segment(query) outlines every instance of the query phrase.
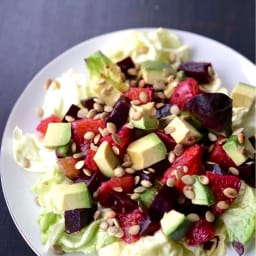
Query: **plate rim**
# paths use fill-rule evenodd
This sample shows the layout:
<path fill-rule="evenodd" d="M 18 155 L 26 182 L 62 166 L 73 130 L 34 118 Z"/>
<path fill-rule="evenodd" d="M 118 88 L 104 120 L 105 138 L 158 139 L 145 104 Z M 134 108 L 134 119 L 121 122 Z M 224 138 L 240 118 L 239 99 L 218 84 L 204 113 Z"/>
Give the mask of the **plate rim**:
<path fill-rule="evenodd" d="M 32 243 L 26 236 L 18 222 L 9 204 L 7 193 L 4 182 L 4 179 L 2 173 L 4 172 L 3 168 L 4 162 L 3 158 L 4 146 L 6 143 L 8 132 L 8 128 L 16 111 L 18 105 L 21 103 L 24 96 L 30 89 L 33 85 L 34 81 L 53 65 L 54 67 L 54 63 L 57 62 L 69 54 L 75 49 L 82 47 L 86 47 L 86 44 L 90 44 L 94 41 L 102 40 L 101 38 L 113 36 L 120 33 L 125 33 L 131 31 L 148 31 L 155 30 L 161 28 L 166 29 L 174 33 L 180 38 L 180 34 L 184 34 L 190 37 L 198 37 L 204 39 L 206 39 L 219 46 L 227 49 L 244 60 L 256 70 L 256 66 L 254 64 L 250 59 L 243 55 L 239 52 L 231 47 L 217 40 L 207 36 L 190 31 L 186 30 L 177 29 L 166 27 L 133 27 L 125 29 L 115 30 L 97 35 L 82 41 L 68 48 L 48 62 L 33 76 L 25 86 L 15 102 L 12 106 L 6 123 L 2 135 L 0 151 L 0 172 L 1 184 L 5 202 L 12 220 L 23 239 L 24 239 L 32 251 L 38 255 L 41 255 L 39 251 L 32 244 Z M 187 43 L 183 42 L 185 44 Z"/>

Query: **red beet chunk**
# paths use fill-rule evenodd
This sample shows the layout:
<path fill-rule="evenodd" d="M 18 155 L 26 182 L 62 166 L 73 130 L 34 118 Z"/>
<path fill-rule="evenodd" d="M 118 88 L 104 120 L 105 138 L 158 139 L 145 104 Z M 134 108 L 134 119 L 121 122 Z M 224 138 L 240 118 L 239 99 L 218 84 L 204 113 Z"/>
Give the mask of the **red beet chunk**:
<path fill-rule="evenodd" d="M 228 204 L 230 205 L 236 198 L 232 198 L 228 197 L 223 193 L 224 189 L 229 188 L 233 188 L 238 192 L 239 192 L 241 184 L 241 182 L 239 178 L 235 176 L 231 175 L 222 175 L 210 172 L 206 172 L 206 174 L 209 179 L 209 186 L 212 190 L 214 194 L 216 203 L 212 206 L 212 209 L 215 214 L 221 214 L 225 211 L 224 210 L 219 208 L 217 205 L 219 201 L 224 201 Z"/>
<path fill-rule="evenodd" d="M 174 149 L 174 148 L 176 144 L 175 140 L 169 135 L 168 135 L 162 131 L 158 130 L 157 132 L 156 130 L 156 133 L 158 136 L 162 141 L 165 145 L 167 149 L 168 152 Z"/>
<path fill-rule="evenodd" d="M 163 216 L 165 212 L 169 212 L 170 210 L 175 209 L 177 201 L 178 195 L 178 193 L 176 189 L 174 188 L 168 187 L 165 185 L 163 185 L 158 192 L 153 200 L 153 201 L 148 210 L 148 214 L 151 220 L 155 221 L 159 221 Z"/>
<path fill-rule="evenodd" d="M 195 79 L 191 78 L 188 78 L 184 80 L 180 82 L 179 82 L 172 95 L 169 101 L 169 102 L 171 105 L 176 104 L 181 109 L 183 109 L 184 106 L 186 102 L 187 102 L 195 96 L 199 94 L 200 92 L 199 86 L 197 81 Z"/>
<path fill-rule="evenodd" d="M 191 77 L 198 81 L 201 85 L 202 84 L 208 83 L 212 81 L 212 75 L 209 71 L 210 67 L 212 70 L 212 66 L 211 63 L 201 62 L 185 62 L 187 63 L 183 63 L 178 67 L 178 71 L 184 71 L 184 72 L 187 77 Z"/>
<path fill-rule="evenodd" d="M 93 215 L 94 209 L 92 208 L 84 208 L 80 209 L 77 209 L 65 211 L 64 215 L 65 221 L 65 232 L 69 234 L 80 231 L 83 228 L 89 224 L 93 219 Z"/>
<path fill-rule="evenodd" d="M 133 68 L 135 68 L 135 65 L 132 59 L 130 58 L 132 57 L 127 57 L 123 59 L 118 62 L 117 63 L 117 64 L 120 68 L 122 72 L 126 75 L 127 78 L 132 78 L 135 76 L 130 75 L 128 71 L 128 69 Z"/>
<path fill-rule="evenodd" d="M 214 237 L 215 231 L 214 226 L 212 223 L 208 222 L 203 218 L 200 218 L 200 220 L 194 223 L 192 227 L 189 231 L 186 236 L 188 245 L 193 246 L 197 245 L 202 244 L 210 240 Z"/>
<path fill-rule="evenodd" d="M 114 106 L 114 107 L 112 111 L 106 121 L 107 122 L 111 122 L 115 124 L 118 130 L 127 122 L 130 106 L 130 100 L 123 96 L 121 96 Z"/>
<path fill-rule="evenodd" d="M 61 121 L 66 122 L 68 122 L 66 118 L 65 118 L 66 116 L 74 118 L 75 120 L 79 119 L 77 116 L 77 114 L 80 109 L 79 107 L 73 104 L 72 104 L 64 116 L 63 120 Z"/>

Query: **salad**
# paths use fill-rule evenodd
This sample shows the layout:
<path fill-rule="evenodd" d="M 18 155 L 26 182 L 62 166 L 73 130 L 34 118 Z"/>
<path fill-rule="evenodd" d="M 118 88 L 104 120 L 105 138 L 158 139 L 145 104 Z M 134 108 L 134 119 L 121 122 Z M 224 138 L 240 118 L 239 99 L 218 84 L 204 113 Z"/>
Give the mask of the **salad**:
<path fill-rule="evenodd" d="M 41 210 L 38 220 L 41 232 L 41 238 L 46 250 L 52 250 L 57 254 L 73 252 L 121 255 L 226 255 L 227 246 L 231 244 L 239 255 L 243 255 L 245 246 L 255 235 L 256 206 L 255 191 L 255 127 L 247 122 L 246 127 L 241 127 L 255 107 L 255 87 L 239 81 L 230 95 L 221 84 L 221 80 L 214 70 L 214 63 L 204 62 L 195 62 L 190 60 L 189 47 L 181 42 L 170 30 L 160 29 L 150 32 L 131 32 L 123 39 L 122 48 L 117 47 L 105 53 L 98 51 L 85 58 L 87 78 L 70 70 L 57 79 L 45 81 L 46 94 L 43 106 L 36 111 L 40 118 L 34 134 L 23 133 L 20 128 L 16 127 L 13 134 L 14 159 L 28 172 L 42 172 L 41 176 L 31 189 Z"/>

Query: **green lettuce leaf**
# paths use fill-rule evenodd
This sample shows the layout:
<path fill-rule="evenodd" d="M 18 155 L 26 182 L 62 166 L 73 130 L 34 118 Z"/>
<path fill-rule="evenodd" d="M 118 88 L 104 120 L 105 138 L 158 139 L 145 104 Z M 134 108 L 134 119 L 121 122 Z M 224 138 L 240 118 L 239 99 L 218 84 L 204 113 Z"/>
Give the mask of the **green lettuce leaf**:
<path fill-rule="evenodd" d="M 255 189 L 249 186 L 242 182 L 241 188 L 238 197 L 230 207 L 222 216 L 227 231 L 228 237 L 229 242 L 237 241 L 246 244 L 252 237 L 255 232 L 256 218 L 256 202 Z"/>

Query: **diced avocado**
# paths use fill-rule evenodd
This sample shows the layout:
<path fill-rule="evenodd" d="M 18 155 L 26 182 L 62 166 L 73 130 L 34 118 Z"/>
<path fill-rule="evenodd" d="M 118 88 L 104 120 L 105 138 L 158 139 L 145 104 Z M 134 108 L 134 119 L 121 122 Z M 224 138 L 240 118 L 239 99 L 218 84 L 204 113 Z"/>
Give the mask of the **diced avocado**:
<path fill-rule="evenodd" d="M 177 116 L 175 116 L 171 122 L 165 127 L 165 131 L 171 135 L 177 144 L 178 143 L 186 145 L 191 145 L 195 143 L 199 140 L 200 140 L 202 136 L 191 124 Z"/>
<path fill-rule="evenodd" d="M 151 102 L 138 106 L 133 105 L 130 109 L 129 114 L 129 119 L 136 128 L 147 130 L 152 130 L 157 128 L 158 126 L 158 121 L 155 114 L 154 113 L 154 103 L 152 102 Z M 137 112 L 141 113 L 141 118 L 138 120 L 134 120 L 135 112 Z"/>
<path fill-rule="evenodd" d="M 210 187 L 201 183 L 199 180 L 199 176 L 195 175 L 192 177 L 195 179 L 195 183 L 193 185 L 193 190 L 196 198 L 192 199 L 192 203 L 198 205 L 205 205 L 210 206 L 214 204 L 215 202 L 215 198 L 213 192 Z"/>
<path fill-rule="evenodd" d="M 69 143 L 71 138 L 71 124 L 69 123 L 50 123 L 48 126 L 43 142 L 43 145 L 46 147 L 52 148 L 61 146 L 65 145 Z"/>
<path fill-rule="evenodd" d="M 114 104 L 120 96 L 122 92 L 124 92 L 129 88 L 128 83 L 124 83 L 121 70 L 119 66 L 114 63 L 106 56 L 102 52 L 98 51 L 88 57 L 85 61 L 88 72 L 89 80 L 88 78 L 89 87 L 91 91 L 90 95 L 96 96 L 103 100 L 107 105 L 113 106 Z"/>
<path fill-rule="evenodd" d="M 81 208 L 91 208 L 91 197 L 87 187 L 85 183 L 81 182 L 82 183 L 66 184 L 57 184 L 53 187 L 52 196 L 55 205 L 58 210 L 62 212 L 69 210 L 71 210 Z"/>
<path fill-rule="evenodd" d="M 249 109 L 250 109 L 256 97 L 256 87 L 245 83 L 244 83 L 241 82 L 236 85 L 231 93 L 231 97 L 233 101 L 233 107 L 245 107 Z"/>
<path fill-rule="evenodd" d="M 238 166 L 245 162 L 247 160 L 247 156 L 243 153 L 243 146 L 241 145 L 239 145 L 239 143 L 237 135 L 231 135 L 228 140 L 227 140 L 223 146 L 224 151 L 226 152 L 228 156 L 232 159 L 234 163 Z"/>
<path fill-rule="evenodd" d="M 175 210 L 172 210 L 167 213 L 166 212 L 160 222 L 163 233 L 170 239 L 176 241 L 177 241 L 184 237 L 191 226 L 193 222 L 188 219 L 185 215 Z"/>
<path fill-rule="evenodd" d="M 114 153 L 110 145 L 107 141 L 105 141 L 101 143 L 94 157 L 94 160 L 96 163 L 101 172 L 106 176 L 109 177 L 113 176 L 114 169 L 119 165 L 119 160 L 115 154 Z"/>
<path fill-rule="evenodd" d="M 156 81 L 163 80 L 165 80 L 167 76 L 174 73 L 174 72 L 170 64 L 156 60 L 151 60 L 144 62 L 141 64 L 141 68 L 142 76 L 145 82 L 148 83 L 152 84 Z"/>
<path fill-rule="evenodd" d="M 129 156 L 132 163 L 132 167 L 136 170 L 140 170 L 144 168 L 148 167 L 162 160 L 166 157 L 167 150 L 164 144 L 158 136 L 154 133 L 149 133 L 151 134 L 146 135 L 135 141 L 129 144 L 127 149 L 127 153 Z"/>
<path fill-rule="evenodd" d="M 57 147 L 55 150 L 56 156 L 59 157 L 65 157 L 71 153 L 70 150 L 71 152 L 70 144 L 65 144 L 67 145 Z"/>
<path fill-rule="evenodd" d="M 147 188 L 144 192 L 140 193 L 139 199 L 138 200 L 144 207 L 148 208 L 151 204 L 157 191 L 157 188 L 155 187 L 149 187 L 151 188 Z"/>

